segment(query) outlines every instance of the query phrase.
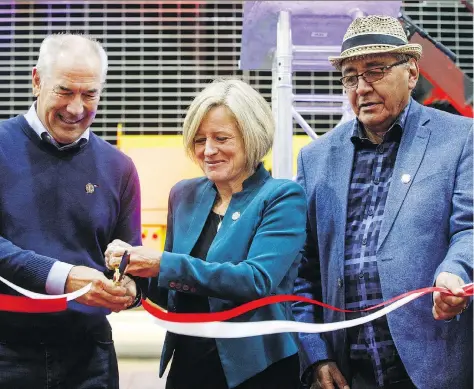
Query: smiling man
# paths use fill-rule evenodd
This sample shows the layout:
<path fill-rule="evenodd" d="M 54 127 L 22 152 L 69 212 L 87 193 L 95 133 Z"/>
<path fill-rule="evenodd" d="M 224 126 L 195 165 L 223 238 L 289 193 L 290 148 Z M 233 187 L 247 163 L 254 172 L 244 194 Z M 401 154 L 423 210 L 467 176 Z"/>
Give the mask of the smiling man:
<path fill-rule="evenodd" d="M 409 96 L 418 81 L 421 46 L 408 43 L 404 30 L 396 18 L 382 16 L 367 16 L 353 21 L 344 36 L 341 55 L 328 59 L 342 74 L 341 82 L 357 118 L 336 128 L 303 149 L 298 158 L 298 181 L 305 189 L 308 201 L 307 240 L 294 292 L 338 307 L 357 311 L 373 306 L 408 291 L 434 285 L 447 288 L 457 296 L 436 293 L 419 299 L 384 317 L 349 329 L 320 335 L 300 334 L 303 380 L 323 389 L 342 388 L 360 389 L 463 388 L 472 387 L 472 306 L 462 294 L 461 285 L 472 282 L 473 272 L 472 232 L 473 210 L 473 193 L 472 120 L 421 106 Z M 363 317 L 366 313 L 356 312 L 346 314 L 328 310 L 323 311 L 310 304 L 296 303 L 293 308 L 296 319 L 305 322 L 335 322 Z"/>
<path fill-rule="evenodd" d="M 107 70 L 107 58 L 104 50 L 98 42 L 81 35 L 62 34 L 47 37 L 42 43 L 37 64 L 32 71 L 33 94 L 37 98 L 27 113 L 0 123 L 0 275 L 19 286 L 41 293 L 58 294 L 73 292 L 90 283 L 92 287 L 88 293 L 68 305 L 66 312 L 51 314 L 0 313 L 0 385 L 1 389 L 50 387 L 61 388 L 118 388 L 118 368 L 107 314 L 133 306 L 139 299 L 135 282 L 127 277 L 122 285 L 117 286 L 104 275 L 104 252 L 109 242 L 117 238 L 140 245 L 140 196 L 137 172 L 131 160 L 115 148 L 92 133 L 89 128 L 95 118 Z M 1 284 L 0 293 L 12 294 L 11 290 Z"/>

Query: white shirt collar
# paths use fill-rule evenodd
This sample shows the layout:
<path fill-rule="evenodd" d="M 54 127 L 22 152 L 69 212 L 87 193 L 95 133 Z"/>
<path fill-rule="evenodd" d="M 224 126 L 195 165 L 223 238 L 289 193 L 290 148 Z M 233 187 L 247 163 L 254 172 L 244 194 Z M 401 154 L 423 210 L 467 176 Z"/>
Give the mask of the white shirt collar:
<path fill-rule="evenodd" d="M 77 144 L 80 140 L 82 138 L 89 140 L 90 132 L 90 128 L 87 128 L 79 138 L 71 144 L 67 145 L 61 147 L 58 143 L 47 130 L 43 125 L 38 116 L 36 112 L 36 103 L 33 103 L 26 114 L 24 116 L 30 126 L 41 139 L 41 135 L 46 132 L 50 137 L 51 141 L 58 149 L 62 149 L 64 147 L 68 148 Z"/>

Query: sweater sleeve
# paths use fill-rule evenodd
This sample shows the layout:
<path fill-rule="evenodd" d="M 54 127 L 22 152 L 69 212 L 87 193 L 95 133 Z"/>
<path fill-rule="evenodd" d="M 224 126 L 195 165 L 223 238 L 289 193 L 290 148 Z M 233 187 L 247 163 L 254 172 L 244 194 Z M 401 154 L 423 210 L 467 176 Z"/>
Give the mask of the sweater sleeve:
<path fill-rule="evenodd" d="M 53 265 L 58 260 L 46 256 L 40 255 L 30 250 L 24 250 L 14 244 L 0 235 L 0 276 L 17 285 L 36 292 L 42 293 L 46 292 L 45 288 L 48 275 Z"/>

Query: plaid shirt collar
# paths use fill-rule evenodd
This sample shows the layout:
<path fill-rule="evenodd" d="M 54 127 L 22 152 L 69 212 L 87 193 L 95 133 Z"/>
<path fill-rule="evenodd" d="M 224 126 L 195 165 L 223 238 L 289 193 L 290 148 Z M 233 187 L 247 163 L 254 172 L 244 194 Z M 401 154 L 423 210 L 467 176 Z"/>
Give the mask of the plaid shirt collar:
<path fill-rule="evenodd" d="M 410 98 L 408 103 L 391 126 L 384 136 L 383 142 L 390 141 L 395 141 L 399 143 L 401 139 L 408 114 L 411 104 L 412 99 Z M 374 144 L 366 137 L 365 131 L 361 122 L 357 118 L 353 124 L 351 139 L 352 143 L 356 146 L 369 146 Z"/>

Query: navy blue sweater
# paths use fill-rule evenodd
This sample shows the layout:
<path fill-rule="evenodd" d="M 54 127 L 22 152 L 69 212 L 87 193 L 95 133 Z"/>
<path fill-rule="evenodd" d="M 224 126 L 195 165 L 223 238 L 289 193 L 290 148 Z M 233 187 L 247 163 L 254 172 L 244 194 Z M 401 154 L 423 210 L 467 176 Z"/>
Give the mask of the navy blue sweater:
<path fill-rule="evenodd" d="M 88 266 L 103 271 L 105 267 L 103 254 L 109 242 L 117 238 L 135 245 L 141 244 L 140 199 L 138 176 L 131 159 L 103 140 L 91 133 L 89 141 L 83 147 L 61 152 L 41 140 L 22 115 L 0 123 L 0 275 L 18 285 L 37 292 L 44 293 L 47 276 L 54 262 L 58 260 L 72 264 Z M 45 315 L 9 314 L 0 315 L 0 321 L 20 320 L 26 315 L 32 320 Z M 0 293 L 14 294 L 11 289 L 0 284 Z M 92 184 L 94 189 L 91 194 L 86 191 L 86 184 Z M 105 310 L 92 310 L 88 312 L 103 314 Z"/>

